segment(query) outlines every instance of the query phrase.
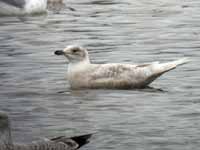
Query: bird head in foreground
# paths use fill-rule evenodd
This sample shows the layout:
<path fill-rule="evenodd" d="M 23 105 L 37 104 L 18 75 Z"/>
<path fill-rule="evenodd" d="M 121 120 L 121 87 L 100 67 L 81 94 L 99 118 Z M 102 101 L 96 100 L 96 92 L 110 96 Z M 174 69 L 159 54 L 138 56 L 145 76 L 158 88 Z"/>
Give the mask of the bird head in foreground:
<path fill-rule="evenodd" d="M 64 55 L 69 61 L 69 63 L 75 63 L 84 62 L 88 62 L 89 64 L 89 60 L 88 51 L 84 48 L 80 46 L 74 45 L 69 45 L 71 46 L 67 46 L 64 50 L 58 50 L 54 52 L 56 56 L 57 55 Z"/>
<path fill-rule="evenodd" d="M 9 120 L 8 115 L 2 112 L 0 112 L 0 147 L 4 146 L 8 147 L 6 146 L 11 146 L 12 144 L 11 133 L 10 128 L 10 124 Z"/>
<path fill-rule="evenodd" d="M 2 112 L 0 112 L 0 132 L 4 130 L 1 129 L 4 129 L 8 128 L 9 124 L 9 122 L 8 115 Z"/>

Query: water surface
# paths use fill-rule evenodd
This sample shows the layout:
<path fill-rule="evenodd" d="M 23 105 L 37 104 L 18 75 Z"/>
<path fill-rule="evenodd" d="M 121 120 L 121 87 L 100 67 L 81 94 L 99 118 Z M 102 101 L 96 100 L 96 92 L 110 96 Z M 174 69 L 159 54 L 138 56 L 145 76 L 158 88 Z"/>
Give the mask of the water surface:
<path fill-rule="evenodd" d="M 93 132 L 97 132 L 92 142 L 83 148 L 89 150 L 106 150 L 110 149 L 119 150 L 198 150 L 200 146 L 200 76 L 200 59 L 200 28 L 199 24 L 200 16 L 200 2 L 193 0 L 182 1 L 178 0 L 159 1 L 129 0 L 122 1 L 118 0 L 86 0 L 76 1 L 68 0 L 66 5 L 76 10 L 73 11 L 63 7 L 60 11 L 50 11 L 47 15 L 24 17 L 0 17 L 0 110 L 8 112 L 12 120 L 12 124 L 14 140 L 20 142 L 27 142 L 40 139 L 40 137 L 49 137 L 65 134 L 69 136 Z M 61 49 L 70 44 L 79 44 L 88 48 L 92 61 L 96 63 L 108 63 L 112 62 L 129 63 L 141 63 L 155 61 L 170 61 L 182 57 L 190 57 L 193 61 L 189 64 L 180 67 L 166 74 L 150 85 L 161 90 L 152 89 L 138 90 L 86 90 L 76 91 L 70 90 L 69 85 L 65 78 L 67 67 L 67 61 L 62 57 L 53 56 L 54 50 Z"/>

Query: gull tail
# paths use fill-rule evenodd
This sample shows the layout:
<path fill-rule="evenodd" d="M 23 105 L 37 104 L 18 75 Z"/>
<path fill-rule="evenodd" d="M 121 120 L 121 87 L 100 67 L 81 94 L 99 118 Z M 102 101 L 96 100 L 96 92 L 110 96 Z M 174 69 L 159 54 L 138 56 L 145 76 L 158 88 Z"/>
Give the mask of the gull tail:
<path fill-rule="evenodd" d="M 156 64 L 152 67 L 155 69 L 156 74 L 160 74 L 160 75 L 171 70 L 175 69 L 176 67 L 187 63 L 191 61 L 190 60 L 189 58 L 183 58 L 170 62 L 160 64 Z"/>

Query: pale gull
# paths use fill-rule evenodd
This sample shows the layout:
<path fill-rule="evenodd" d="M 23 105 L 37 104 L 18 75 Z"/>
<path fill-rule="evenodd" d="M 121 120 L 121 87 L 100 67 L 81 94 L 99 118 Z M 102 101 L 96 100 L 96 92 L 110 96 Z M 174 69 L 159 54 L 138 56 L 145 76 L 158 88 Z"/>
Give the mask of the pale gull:
<path fill-rule="evenodd" d="M 91 137 L 91 134 L 84 135 L 68 138 L 64 136 L 62 136 L 50 139 L 46 139 L 41 141 L 35 142 L 28 144 L 21 144 L 13 143 L 12 139 L 11 134 L 10 124 L 8 116 L 5 113 L 1 112 L 0 113 L 0 150 L 74 150 L 78 149 L 89 142 L 89 138 Z M 22 134 L 23 136 L 23 133 Z"/>
<path fill-rule="evenodd" d="M 37 13 L 41 13 L 46 11 L 47 5 L 47 0 L 0 0 L 0 15 L 21 15 Z"/>
<path fill-rule="evenodd" d="M 154 62 L 147 64 L 123 64 L 119 63 L 101 64 L 95 64 L 91 63 L 89 57 L 88 52 L 85 48 L 75 45 L 71 45 L 62 50 L 55 51 L 55 55 L 62 55 L 66 56 L 69 61 L 67 76 L 72 89 L 89 88 L 106 88 L 115 89 L 113 88 L 119 89 L 142 88 L 146 87 L 148 85 L 164 73 L 169 71 L 175 68 L 179 65 L 185 64 L 189 61 L 186 57 L 178 60 L 165 63 Z"/>

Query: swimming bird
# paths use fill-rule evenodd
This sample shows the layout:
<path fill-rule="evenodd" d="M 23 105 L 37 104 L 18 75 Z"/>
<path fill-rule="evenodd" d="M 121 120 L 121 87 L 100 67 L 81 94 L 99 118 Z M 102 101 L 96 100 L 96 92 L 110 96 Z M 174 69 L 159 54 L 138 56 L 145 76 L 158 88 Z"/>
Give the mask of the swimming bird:
<path fill-rule="evenodd" d="M 71 45 L 62 50 L 58 50 L 54 52 L 57 55 L 64 55 L 69 61 L 67 76 L 67 78 L 70 84 L 72 89 L 91 88 L 98 88 L 121 89 L 144 88 L 154 81 L 155 79 L 159 77 L 166 72 L 176 68 L 178 66 L 187 63 L 190 59 L 185 58 L 165 63 L 156 62 L 145 64 L 125 64 L 119 63 L 99 64 L 95 64 L 91 63 L 87 49 L 80 46 L 75 45 Z"/>
<path fill-rule="evenodd" d="M 77 136 L 69 138 L 62 136 L 50 139 L 46 139 L 41 141 L 35 142 L 28 144 L 21 144 L 13 143 L 12 138 L 10 126 L 10 122 L 7 114 L 0 112 L 0 150 L 74 150 L 78 149 L 89 142 L 89 138 L 93 135 L 91 134 Z"/>
<path fill-rule="evenodd" d="M 47 7 L 49 8 L 47 9 L 57 13 L 61 10 L 65 8 L 66 8 L 66 6 L 64 2 L 62 1 L 64 0 L 48 0 Z"/>
<path fill-rule="evenodd" d="M 49 10 L 53 10 L 55 12 L 56 11 L 57 12 L 61 10 L 62 9 L 69 9 L 71 11 L 76 11 L 76 9 L 69 6 L 66 6 L 64 2 L 64 0 L 48 0 L 48 4 L 47 2 L 48 8 Z"/>
<path fill-rule="evenodd" d="M 23 15 L 28 14 L 41 13 L 46 11 L 47 5 L 47 0 L 0 0 L 0 14 L 3 15 Z"/>
<path fill-rule="evenodd" d="M 63 0 L 48 0 L 48 3 L 63 3 Z"/>

